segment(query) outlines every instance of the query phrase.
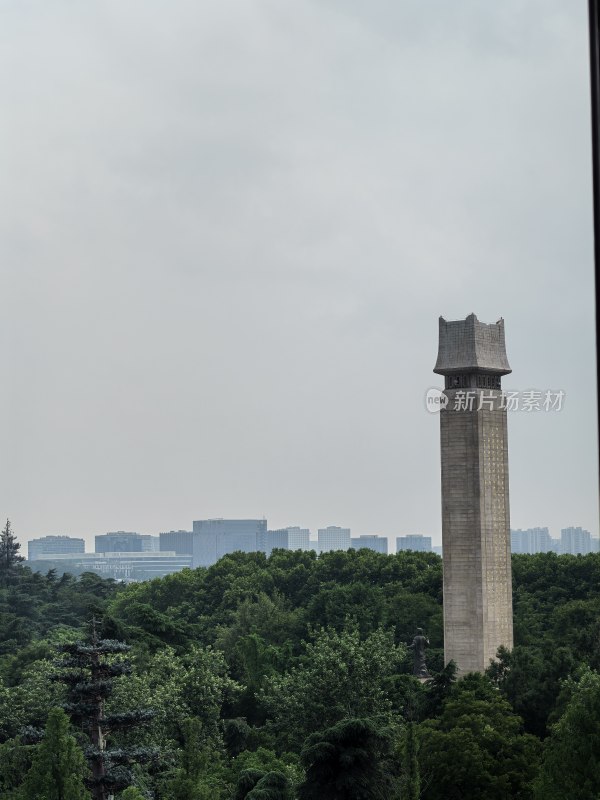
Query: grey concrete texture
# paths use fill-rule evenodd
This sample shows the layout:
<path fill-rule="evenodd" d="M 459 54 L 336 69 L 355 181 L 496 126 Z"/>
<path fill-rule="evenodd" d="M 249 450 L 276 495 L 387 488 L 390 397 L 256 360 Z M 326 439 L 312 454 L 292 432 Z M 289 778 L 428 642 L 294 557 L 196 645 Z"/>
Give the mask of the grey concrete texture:
<path fill-rule="evenodd" d="M 478 388 L 469 390 L 475 401 L 467 406 L 459 399 L 465 395 L 464 389 L 447 388 L 448 405 L 440 412 L 444 622 L 445 662 L 455 661 L 461 674 L 485 670 L 501 646 L 512 649 L 513 637 L 507 418 L 501 391 Z M 510 371 L 505 350 L 503 321 L 486 326 L 471 315 L 463 321 L 448 323 L 440 317 L 440 347 L 435 372 L 451 375 L 454 371 L 501 375 Z"/>
<path fill-rule="evenodd" d="M 433 371 L 438 374 L 446 375 L 473 370 L 500 375 L 508 374 L 512 371 L 508 362 L 505 345 L 504 320 L 500 319 L 496 323 L 488 324 L 480 322 L 474 314 L 470 314 L 465 320 L 447 321 L 442 317 L 439 318 L 439 345 L 437 361 Z"/>

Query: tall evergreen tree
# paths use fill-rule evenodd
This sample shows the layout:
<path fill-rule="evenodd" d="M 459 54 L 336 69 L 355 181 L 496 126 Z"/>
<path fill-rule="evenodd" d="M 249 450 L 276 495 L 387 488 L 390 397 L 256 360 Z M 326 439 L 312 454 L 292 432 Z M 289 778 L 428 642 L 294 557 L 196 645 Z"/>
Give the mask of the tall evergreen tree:
<path fill-rule="evenodd" d="M 301 753 L 301 760 L 306 769 L 306 776 L 298 791 L 299 800 L 378 800 L 387 800 L 393 793 L 393 779 L 386 763 L 390 756 L 391 737 L 370 719 L 350 719 L 308 737 Z"/>
<path fill-rule="evenodd" d="M 84 776 L 87 771 L 84 757 L 73 736 L 69 734 L 69 720 L 63 709 L 55 708 L 50 711 L 43 740 L 39 746 L 21 789 L 21 797 L 25 800 L 87 800 L 90 796 L 84 785 Z"/>
<path fill-rule="evenodd" d="M 64 706 L 67 712 L 86 732 L 91 742 L 85 753 L 91 770 L 91 777 L 88 781 L 94 800 L 106 800 L 113 791 L 125 788 L 134 781 L 129 766 L 137 761 L 141 763 L 155 760 L 159 754 L 154 748 L 107 748 L 107 738 L 112 732 L 133 728 L 149 722 L 154 715 L 150 709 L 140 709 L 126 713 L 105 715 L 105 701 L 112 694 L 114 678 L 131 673 L 131 664 L 109 657 L 129 651 L 130 647 L 124 643 L 114 640 L 102 640 L 97 637 L 94 619 L 91 644 L 80 642 L 62 645 L 59 649 L 66 655 L 58 664 L 62 670 L 55 678 L 69 686 L 69 702 Z"/>
<path fill-rule="evenodd" d="M 5 585 L 8 582 L 16 564 L 24 560 L 24 557 L 19 554 L 20 545 L 12 531 L 12 527 L 9 518 L 6 523 L 0 534 L 0 578 Z"/>

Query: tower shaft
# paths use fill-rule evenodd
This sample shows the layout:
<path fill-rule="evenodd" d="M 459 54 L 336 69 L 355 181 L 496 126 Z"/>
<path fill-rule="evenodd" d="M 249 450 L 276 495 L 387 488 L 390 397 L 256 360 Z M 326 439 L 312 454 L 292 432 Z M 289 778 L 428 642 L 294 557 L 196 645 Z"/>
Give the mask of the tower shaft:
<path fill-rule="evenodd" d="M 500 644 L 512 649 L 512 589 L 511 584 L 507 428 L 506 410 L 501 408 L 501 391 L 485 392 L 486 399 L 494 394 L 497 408 L 478 410 L 482 389 L 473 390 L 473 410 L 455 410 L 457 390 L 447 390 L 448 405 L 441 413 L 442 538 L 444 566 L 443 584 L 445 661 L 455 660 L 461 672 L 483 671 L 494 657 Z"/>

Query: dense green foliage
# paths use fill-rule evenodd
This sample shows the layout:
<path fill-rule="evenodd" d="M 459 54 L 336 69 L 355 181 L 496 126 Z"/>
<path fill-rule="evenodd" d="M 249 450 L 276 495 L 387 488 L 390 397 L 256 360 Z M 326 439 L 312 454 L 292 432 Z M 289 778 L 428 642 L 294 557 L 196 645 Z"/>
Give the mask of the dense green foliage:
<path fill-rule="evenodd" d="M 43 739 L 33 756 L 32 763 L 21 788 L 21 800 L 87 800 L 90 796 L 85 788 L 83 780 L 87 771 L 83 755 L 74 738 L 69 732 L 69 719 L 63 710 L 55 708 L 50 711 Z"/>
<path fill-rule="evenodd" d="M 148 707 L 155 713 L 147 726 L 109 730 L 107 748 L 116 753 L 160 750 L 160 761 L 131 766 L 134 786 L 118 796 L 171 800 L 247 800 L 309 797 L 458 799 L 563 797 L 565 789 L 550 790 L 568 778 L 568 796 L 585 799 L 600 796 L 600 556 L 513 556 L 515 648 L 501 653 L 486 673 L 455 681 L 453 665 L 443 666 L 441 558 L 433 554 L 404 552 L 391 557 L 364 550 L 322 554 L 276 551 L 267 559 L 260 553 L 228 555 L 209 569 L 187 570 L 161 579 L 125 586 L 89 573 L 76 577 L 35 573 L 13 560 L 8 579 L 0 583 L 0 794 L 10 799 L 24 797 L 23 777 L 41 760 L 42 746 L 34 729 L 45 729 L 56 709 L 67 702 L 65 687 L 56 678 L 57 647 L 88 640 L 90 618 L 101 619 L 100 637 L 129 643 L 132 673 L 115 677 L 105 713 L 116 718 Z M 407 646 L 419 625 L 432 641 L 426 657 L 434 679 L 425 685 L 412 677 Z M 72 753 L 69 734 L 86 748 L 83 732 L 73 724 L 69 733 L 60 735 L 60 752 Z M 332 794 L 332 782 L 338 773 L 338 795 Z"/>
<path fill-rule="evenodd" d="M 301 753 L 301 759 L 306 771 L 306 776 L 298 790 L 299 800 L 311 800 L 317 796 L 322 800 L 385 800 L 393 793 L 393 763 L 391 757 L 393 742 L 393 733 L 367 719 L 354 718 L 345 720 L 326 730 L 314 733 L 308 737 Z"/>

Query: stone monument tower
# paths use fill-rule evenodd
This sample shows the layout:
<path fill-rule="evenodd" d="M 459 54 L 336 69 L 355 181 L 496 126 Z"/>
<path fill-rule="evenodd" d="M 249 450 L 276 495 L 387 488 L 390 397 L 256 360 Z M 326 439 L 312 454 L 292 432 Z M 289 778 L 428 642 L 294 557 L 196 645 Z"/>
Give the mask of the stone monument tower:
<path fill-rule="evenodd" d="M 483 671 L 494 657 L 500 644 L 512 649 L 513 643 L 510 530 L 509 515 L 507 425 L 507 414 L 501 387 L 501 377 L 511 372 L 505 350 L 504 323 L 502 319 L 494 324 L 481 323 L 473 313 L 464 320 L 453 321 L 439 320 L 439 350 L 434 372 L 444 376 L 446 403 L 440 412 L 444 623 L 445 661 L 455 660 L 461 674 L 472 671 Z"/>

